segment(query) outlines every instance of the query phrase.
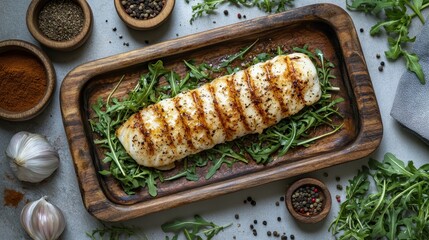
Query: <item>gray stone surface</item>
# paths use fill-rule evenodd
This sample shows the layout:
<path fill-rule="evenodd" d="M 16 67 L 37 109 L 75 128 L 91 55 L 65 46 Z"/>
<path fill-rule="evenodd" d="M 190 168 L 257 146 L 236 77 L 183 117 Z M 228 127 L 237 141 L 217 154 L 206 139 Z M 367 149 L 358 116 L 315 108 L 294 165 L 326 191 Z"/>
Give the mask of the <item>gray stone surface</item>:
<path fill-rule="evenodd" d="M 71 70 L 82 63 L 146 46 L 145 40 L 152 44 L 245 20 L 236 18 L 237 13 L 245 14 L 248 20 L 265 14 L 256 9 L 238 8 L 228 4 L 220 6 L 218 14 L 198 19 L 190 26 L 191 5 L 182 0 L 177 0 L 175 8 L 170 19 L 160 27 L 154 30 L 141 32 L 130 29 L 123 24 L 117 15 L 112 1 L 104 1 L 88 0 L 94 14 L 94 26 L 92 35 L 84 46 L 73 52 L 62 53 L 43 48 L 52 60 L 56 70 L 58 86 L 52 102 L 43 114 L 30 121 L 19 123 L 14 123 L 0 120 L 0 199 L 2 203 L 0 209 L 0 239 L 30 239 L 20 227 L 19 214 L 25 202 L 21 202 L 17 208 L 3 206 L 4 189 L 11 188 L 25 193 L 25 200 L 35 200 L 47 194 L 50 201 L 62 209 L 67 221 L 67 226 L 61 240 L 88 239 L 84 233 L 102 225 L 87 212 L 83 206 L 63 126 L 59 105 L 59 87 L 65 75 Z M 249 189 L 153 214 L 123 223 L 138 227 L 140 236 L 146 235 L 150 239 L 164 239 L 164 234 L 160 228 L 160 224 L 178 217 L 189 218 L 196 214 L 200 214 L 207 219 L 220 224 L 234 223 L 232 227 L 228 228 L 215 239 L 223 239 L 255 239 L 248 227 L 256 219 L 260 220 L 257 226 L 259 239 L 272 239 L 266 236 L 266 230 L 276 230 L 281 233 L 294 234 L 297 239 L 334 239 L 328 231 L 328 226 L 336 215 L 339 206 L 334 200 L 332 209 L 326 221 L 313 225 L 300 224 L 293 220 L 282 203 L 278 208 L 275 203 L 283 195 L 288 184 L 297 178 L 293 178 Z M 428 162 L 429 148 L 412 134 L 402 129 L 396 121 L 389 116 L 399 79 L 405 69 L 403 61 L 387 62 L 383 54 L 387 47 L 385 37 L 369 37 L 369 30 L 376 20 L 361 13 L 350 13 L 357 29 L 362 28 L 366 31 L 358 34 L 362 45 L 381 111 L 384 127 L 384 136 L 379 149 L 370 156 L 380 160 L 387 151 L 395 153 L 399 159 L 414 160 L 417 166 Z M 4 151 L 12 135 L 23 130 L 43 134 L 58 149 L 61 160 L 60 168 L 51 178 L 40 184 L 24 184 L 14 178 L 9 167 Z M 0 5 L 0 40 L 11 39 L 21 39 L 37 44 L 28 31 L 25 24 L 26 10 L 30 1 L 1 0 Z M 340 194 L 344 197 L 344 191 L 336 190 L 336 176 L 341 177 L 341 182 L 344 186 L 367 159 L 363 159 L 354 162 L 311 173 L 306 175 L 320 178 L 327 183 L 333 196 Z M 243 204 L 243 200 L 248 196 L 252 196 L 258 202 L 255 207 Z M 296 0 L 296 7 L 323 1 Z M 422 25 L 415 21 L 411 33 L 416 34 Z M 376 70 L 383 59 L 387 64 L 382 73 Z M 346 2 L 329 0 L 324 2 L 332 2 L 344 8 Z M 260 225 L 262 220 L 268 220 L 267 228 Z M 223 13 L 224 8 L 229 10 L 229 16 L 225 17 Z M 239 222 L 234 219 L 236 212 L 241 216 Z M 329 172 L 329 178 L 322 177 L 323 172 Z M 376 59 L 376 53 L 381 53 L 381 59 Z M 129 42 L 129 47 L 123 46 L 122 42 Z M 282 221 L 277 223 L 277 217 L 281 217 Z M 116 32 L 111 31 L 113 27 L 117 28 Z M 123 35 L 123 39 L 119 39 L 119 35 Z"/>

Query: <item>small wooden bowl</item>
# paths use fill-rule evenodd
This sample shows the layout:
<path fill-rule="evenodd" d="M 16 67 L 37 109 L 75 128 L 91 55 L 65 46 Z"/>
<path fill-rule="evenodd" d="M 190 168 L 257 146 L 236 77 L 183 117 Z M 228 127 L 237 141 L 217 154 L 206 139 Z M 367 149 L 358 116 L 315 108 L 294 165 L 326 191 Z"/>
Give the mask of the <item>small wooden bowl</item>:
<path fill-rule="evenodd" d="M 122 0 L 114 0 L 116 10 L 119 16 L 126 25 L 127 25 L 131 28 L 138 30 L 148 30 L 154 28 L 158 26 L 162 23 L 170 16 L 175 4 L 175 0 L 165 0 L 165 3 L 162 9 L 158 15 L 153 18 L 145 20 L 142 20 L 136 19 L 132 17 L 126 13 L 124 8 L 121 3 Z"/>
<path fill-rule="evenodd" d="M 288 189 L 286 193 L 286 205 L 288 210 L 293 217 L 299 221 L 305 223 L 316 223 L 322 220 L 326 217 L 329 212 L 331 208 L 331 198 L 330 193 L 328 189 L 325 184 L 318 180 L 313 178 L 304 178 L 293 183 Z M 292 196 L 295 191 L 299 188 L 303 186 L 309 186 L 307 185 L 317 187 L 322 191 L 318 193 L 323 197 L 322 211 L 315 215 L 310 215 L 308 216 L 298 212 L 293 208 L 292 201 Z"/>
<path fill-rule="evenodd" d="M 70 51 L 75 49 L 81 46 L 89 37 L 92 30 L 93 20 L 93 15 L 90 7 L 86 0 L 72 0 L 80 6 L 83 11 L 84 17 L 84 22 L 83 27 L 81 32 L 73 38 L 69 40 L 65 41 L 56 41 L 49 38 L 43 34 L 39 27 L 38 20 L 39 14 L 42 9 L 46 3 L 51 0 L 32 0 L 27 10 L 27 15 L 26 19 L 27 27 L 29 31 L 35 39 L 45 46 L 56 50 L 63 51 Z"/>
<path fill-rule="evenodd" d="M 45 93 L 41 100 L 34 106 L 30 109 L 22 112 L 13 112 L 0 108 L 0 118 L 11 121 L 22 121 L 30 119 L 40 114 L 46 107 L 50 101 L 52 97 L 55 87 L 56 81 L 56 77 L 54 68 L 50 60 L 46 54 L 39 48 L 32 44 L 21 40 L 6 40 L 0 42 L 0 54 L 6 53 L 10 51 L 21 51 L 32 55 L 40 61 L 44 67 L 46 72 L 47 81 L 47 85 Z"/>

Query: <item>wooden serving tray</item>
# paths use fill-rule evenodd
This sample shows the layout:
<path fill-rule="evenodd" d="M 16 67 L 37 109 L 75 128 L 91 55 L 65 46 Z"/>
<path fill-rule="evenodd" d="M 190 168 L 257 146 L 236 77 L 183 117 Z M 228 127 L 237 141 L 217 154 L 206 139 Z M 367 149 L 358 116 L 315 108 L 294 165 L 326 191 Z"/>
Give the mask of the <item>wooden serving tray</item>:
<path fill-rule="evenodd" d="M 87 63 L 72 70 L 65 78 L 61 87 L 61 107 L 64 124 L 84 204 L 90 213 L 101 220 L 108 221 L 121 221 L 232 192 L 365 157 L 377 148 L 382 138 L 382 123 L 375 95 L 355 28 L 350 17 L 343 9 L 331 4 L 317 4 L 228 26 L 146 47 L 141 49 Z M 260 39 L 246 56 L 252 57 L 259 53 L 270 51 L 280 45 L 290 49 L 308 44 L 311 49 L 319 48 L 336 67 L 332 73 L 337 77 L 332 83 L 342 89 L 335 95 L 346 100 L 338 105 L 340 113 L 344 116 L 344 127 L 334 134 L 317 141 L 308 148 L 296 148 L 266 165 L 257 165 L 252 161 L 248 164 L 238 163 L 231 167 L 224 166 L 209 180 L 202 178 L 196 182 L 187 181 L 183 179 L 158 184 L 158 196 L 154 198 L 148 195 L 146 188 L 133 195 L 126 195 L 116 181 L 111 177 L 103 177 L 97 172 L 107 167 L 101 162 L 103 151 L 92 142 L 98 136 L 91 131 L 88 120 L 93 116 L 91 107 L 99 97 L 106 98 L 121 77 L 125 74 L 125 79 L 115 95 L 117 97 L 125 96 L 135 85 L 141 74 L 147 72 L 147 65 L 161 58 L 166 67 L 180 73 L 184 72 L 183 60 L 193 59 L 198 63 L 204 62 L 217 64 L 220 59 L 252 44 L 256 39 Z M 314 131 L 321 133 L 333 130 L 326 127 L 320 127 Z M 182 168 L 179 163 L 176 168 L 165 174 L 174 174 Z M 202 168 L 202 173 L 208 169 Z M 336 119 L 337 123 L 343 120 Z"/>

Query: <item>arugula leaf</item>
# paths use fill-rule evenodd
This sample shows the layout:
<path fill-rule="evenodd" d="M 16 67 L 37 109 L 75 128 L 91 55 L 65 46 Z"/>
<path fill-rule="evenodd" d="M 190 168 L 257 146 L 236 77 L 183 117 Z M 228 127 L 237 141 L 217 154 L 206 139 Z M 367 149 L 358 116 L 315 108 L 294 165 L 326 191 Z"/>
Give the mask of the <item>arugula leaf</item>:
<path fill-rule="evenodd" d="M 395 60 L 403 56 L 405 57 L 407 69 L 416 75 L 422 85 L 426 82 L 422 68 L 419 62 L 419 57 L 414 53 L 409 53 L 403 48 L 407 43 L 415 41 L 415 37 L 409 37 L 409 31 L 413 18 L 417 16 L 423 24 L 425 20 L 421 12 L 429 6 L 429 1 L 425 0 L 347 0 L 347 7 L 349 10 L 362 11 L 366 13 L 370 13 L 380 18 L 380 21 L 371 28 L 370 33 L 373 36 L 381 33 L 382 29 L 387 33 L 387 38 L 389 45 L 389 49 L 384 53 L 388 59 Z M 379 14 L 384 11 L 384 15 Z M 408 9 L 413 13 L 409 13 Z"/>
<path fill-rule="evenodd" d="M 215 14 L 217 9 L 219 5 L 223 4 L 230 3 L 237 6 L 242 6 L 251 8 L 256 6 L 261 10 L 265 11 L 267 13 L 271 13 L 274 11 L 277 13 L 285 11 L 289 8 L 293 6 L 293 0 L 203 0 L 202 2 L 192 6 L 192 16 L 190 20 L 191 25 L 197 18 L 204 16 L 202 15 L 207 14 Z M 186 0 L 187 4 L 190 0 Z"/>
<path fill-rule="evenodd" d="M 162 224 L 161 228 L 165 233 L 170 232 L 174 233 L 173 239 L 178 239 L 180 232 L 184 234 L 186 238 L 191 240 L 202 239 L 202 235 L 206 237 L 207 240 L 211 239 L 225 229 L 232 225 L 232 223 L 224 226 L 220 226 L 212 222 L 207 221 L 199 215 L 195 215 L 193 220 L 182 220 L 180 219 L 169 222 Z M 166 239 L 169 239 L 167 235 Z"/>
<path fill-rule="evenodd" d="M 405 51 L 402 51 L 402 52 L 406 59 L 406 63 L 407 69 L 415 73 L 417 76 L 421 84 L 425 84 L 426 83 L 424 74 L 422 68 L 422 67 L 419 62 L 419 57 L 415 54 L 411 54 Z"/>
<path fill-rule="evenodd" d="M 109 240 L 118 240 L 124 237 L 128 238 L 136 235 L 135 230 L 137 229 L 128 227 L 121 225 L 117 226 L 113 225 L 109 226 L 104 224 L 102 228 L 98 228 L 90 232 L 86 232 L 87 237 L 91 239 L 92 240 L 102 240 L 107 238 Z M 138 239 L 144 240 L 148 240 L 147 236 L 143 236 Z"/>

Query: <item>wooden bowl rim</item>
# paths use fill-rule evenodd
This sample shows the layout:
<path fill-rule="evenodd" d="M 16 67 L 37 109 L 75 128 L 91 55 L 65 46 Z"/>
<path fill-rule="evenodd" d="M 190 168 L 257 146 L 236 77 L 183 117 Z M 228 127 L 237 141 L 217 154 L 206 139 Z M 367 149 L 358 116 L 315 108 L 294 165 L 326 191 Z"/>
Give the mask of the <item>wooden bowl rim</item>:
<path fill-rule="evenodd" d="M 80 6 L 83 12 L 84 16 L 84 24 L 82 29 L 80 33 L 73 38 L 69 40 L 65 41 L 57 41 L 50 39 L 42 33 L 37 23 L 37 19 L 40 12 L 44 4 L 51 0 L 32 0 L 27 10 L 27 15 L 26 19 L 27 27 L 32 36 L 39 42 L 47 47 L 58 50 L 67 51 L 73 50 L 81 46 L 88 38 L 92 28 L 93 16 L 92 11 L 89 5 L 86 0 L 72 0 Z"/>
<path fill-rule="evenodd" d="M 331 198 L 329 190 L 325 184 L 319 180 L 315 178 L 304 178 L 294 182 L 288 189 L 286 193 L 285 202 L 288 210 L 293 217 L 299 221 L 305 223 L 316 223 L 326 218 L 331 208 Z M 307 185 L 315 185 L 321 189 L 325 199 L 322 210 L 318 215 L 305 216 L 295 211 L 295 209 L 293 208 L 291 199 L 294 192 L 300 187 Z"/>
<path fill-rule="evenodd" d="M 122 6 L 121 1 L 122 0 L 114 0 L 116 10 L 118 14 L 122 21 L 128 25 L 130 27 L 136 30 L 146 30 L 154 28 L 158 26 L 166 20 L 171 14 L 175 4 L 175 0 L 165 0 L 165 4 L 158 15 L 153 18 L 145 20 L 139 20 L 132 17 L 127 14 Z"/>
<path fill-rule="evenodd" d="M 14 50 L 23 51 L 30 54 L 34 56 L 41 61 L 44 67 L 46 72 L 47 82 L 47 86 L 45 94 L 43 97 L 35 106 L 28 110 L 21 112 L 11 112 L 0 108 L 0 118 L 11 121 L 23 121 L 28 120 L 40 114 L 46 107 L 52 98 L 56 83 L 56 77 L 54 68 L 51 61 L 46 54 L 46 53 L 36 46 L 28 42 L 21 40 L 13 39 L 8 40 L 0 41 L 0 54 L 6 52 L 10 50 Z"/>

